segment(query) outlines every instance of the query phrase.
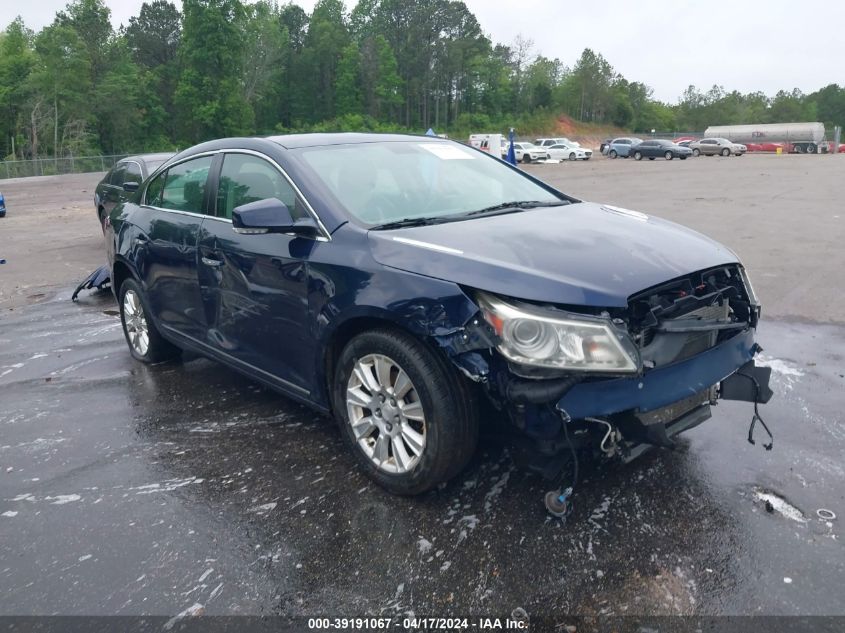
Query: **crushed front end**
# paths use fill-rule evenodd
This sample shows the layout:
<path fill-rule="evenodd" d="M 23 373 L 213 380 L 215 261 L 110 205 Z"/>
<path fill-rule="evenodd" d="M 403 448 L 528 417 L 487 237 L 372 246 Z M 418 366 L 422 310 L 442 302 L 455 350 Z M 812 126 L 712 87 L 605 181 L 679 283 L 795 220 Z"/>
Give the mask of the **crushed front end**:
<path fill-rule="evenodd" d="M 537 454 L 550 457 L 586 448 L 599 457 L 630 460 L 651 446 L 673 447 L 675 436 L 711 418 L 711 408 L 720 399 L 746 400 L 756 405 L 767 402 L 772 394 L 769 386 L 770 368 L 756 366 L 753 360 L 759 349 L 754 336 L 761 310 L 743 268 L 738 263 L 696 272 L 632 295 L 624 308 L 585 309 L 580 307 L 528 303 L 481 293 L 475 294 L 482 313 L 463 332 L 463 345 L 451 346 L 453 361 L 468 375 L 483 383 L 490 400 L 533 442 Z"/>

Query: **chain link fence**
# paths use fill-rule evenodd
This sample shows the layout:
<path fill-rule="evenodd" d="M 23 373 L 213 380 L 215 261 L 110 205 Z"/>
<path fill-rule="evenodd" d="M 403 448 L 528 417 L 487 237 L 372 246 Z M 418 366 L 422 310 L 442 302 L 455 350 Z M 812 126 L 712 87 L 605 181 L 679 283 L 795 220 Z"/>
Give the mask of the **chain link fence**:
<path fill-rule="evenodd" d="M 77 173 L 102 172 L 107 171 L 118 161 L 127 156 L 125 153 L 120 155 L 90 156 L 55 158 L 44 158 L 28 160 L 0 161 L 0 180 L 10 178 L 55 175 Z"/>

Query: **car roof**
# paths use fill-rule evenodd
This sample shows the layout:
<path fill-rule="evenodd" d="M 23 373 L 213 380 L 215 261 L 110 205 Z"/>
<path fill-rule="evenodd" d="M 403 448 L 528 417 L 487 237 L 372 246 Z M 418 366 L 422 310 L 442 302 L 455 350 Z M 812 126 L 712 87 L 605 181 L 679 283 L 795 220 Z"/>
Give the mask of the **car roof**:
<path fill-rule="evenodd" d="M 167 153 L 160 153 L 138 154 L 129 156 L 120 160 L 125 161 L 129 160 L 146 162 L 149 161 L 165 161 L 175 155 L 174 151 Z"/>
<path fill-rule="evenodd" d="M 268 136 L 266 139 L 288 149 L 295 149 L 308 147 L 385 142 L 406 142 L 423 140 L 433 142 L 446 142 L 446 139 L 431 136 L 404 134 L 382 133 L 306 133 L 299 134 Z"/>

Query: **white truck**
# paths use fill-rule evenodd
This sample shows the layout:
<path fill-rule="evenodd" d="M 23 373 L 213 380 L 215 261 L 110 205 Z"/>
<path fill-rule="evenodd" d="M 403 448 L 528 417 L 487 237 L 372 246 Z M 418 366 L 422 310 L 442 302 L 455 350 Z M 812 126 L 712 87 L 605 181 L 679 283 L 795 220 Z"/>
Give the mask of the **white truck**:
<path fill-rule="evenodd" d="M 500 134 L 471 134 L 469 140 L 471 146 L 487 152 L 494 156 L 500 157 L 504 147 L 506 151 L 506 144 L 504 135 Z"/>
<path fill-rule="evenodd" d="M 825 139 L 825 132 L 824 125 L 819 122 L 794 122 L 792 123 L 713 126 L 708 127 L 705 132 L 705 137 L 713 137 L 724 138 L 736 143 L 747 144 L 751 150 L 756 144 L 764 150 L 774 151 L 769 145 L 783 145 L 786 151 L 811 154 L 829 152 L 829 145 Z"/>

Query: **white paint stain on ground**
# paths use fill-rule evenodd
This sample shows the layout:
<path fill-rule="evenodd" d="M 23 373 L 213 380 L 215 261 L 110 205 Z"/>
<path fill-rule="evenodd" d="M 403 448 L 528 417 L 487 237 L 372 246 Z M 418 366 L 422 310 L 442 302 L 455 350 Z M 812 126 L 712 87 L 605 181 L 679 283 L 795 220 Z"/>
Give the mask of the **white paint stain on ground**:
<path fill-rule="evenodd" d="M 77 494 L 69 494 L 67 495 L 48 496 L 44 498 L 46 501 L 50 501 L 53 505 L 62 505 L 73 502 L 81 500 L 81 496 Z"/>
<path fill-rule="evenodd" d="M 204 483 L 204 479 L 193 476 L 185 479 L 177 479 L 167 480 L 161 483 L 153 483 L 131 488 L 129 489 L 136 491 L 136 495 L 151 494 L 159 492 L 169 492 L 182 487 L 192 484 Z"/>
<path fill-rule="evenodd" d="M 14 518 L 19 513 L 16 511 L 4 511 L 1 516 L 2 516 L 10 518 Z"/>
<path fill-rule="evenodd" d="M 258 513 L 264 513 L 269 512 L 275 509 L 277 505 L 276 501 L 269 503 L 253 507 L 248 510 L 249 512 Z"/>
<path fill-rule="evenodd" d="M 200 603 L 195 603 L 166 622 L 163 626 L 164 630 L 171 630 L 176 623 L 183 618 L 203 615 L 204 611 L 204 606 Z"/>
<path fill-rule="evenodd" d="M 774 511 L 791 520 L 802 523 L 807 523 L 807 520 L 801 510 L 791 504 L 781 497 L 773 493 L 759 489 L 755 489 L 754 494 L 755 498 L 764 503 L 770 503 Z"/>
<path fill-rule="evenodd" d="M 423 537 L 421 537 L 417 542 L 418 549 L 421 555 L 425 555 L 429 553 L 433 547 L 432 543 Z"/>
<path fill-rule="evenodd" d="M 804 376 L 804 371 L 795 365 L 786 361 L 760 354 L 756 359 L 756 363 L 761 366 L 770 367 L 774 376 L 782 379 L 787 388 L 792 389 L 794 384 L 799 379 Z"/>
<path fill-rule="evenodd" d="M 79 562 L 83 562 L 88 560 L 92 558 L 92 555 L 90 554 L 85 554 L 87 555 L 80 556 L 78 559 Z"/>

